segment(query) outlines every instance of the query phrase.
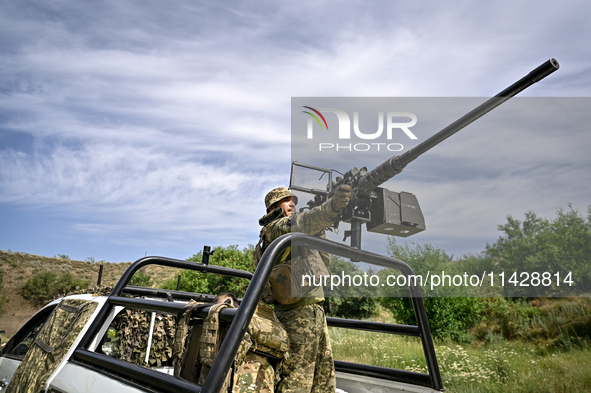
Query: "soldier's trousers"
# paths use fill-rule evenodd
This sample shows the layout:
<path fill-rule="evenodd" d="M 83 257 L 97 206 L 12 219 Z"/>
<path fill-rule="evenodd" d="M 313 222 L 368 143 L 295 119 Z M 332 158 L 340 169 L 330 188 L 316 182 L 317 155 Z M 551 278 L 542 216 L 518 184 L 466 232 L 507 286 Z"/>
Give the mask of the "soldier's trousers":
<path fill-rule="evenodd" d="M 283 361 L 282 378 L 276 392 L 283 393 L 334 393 L 336 388 L 336 381 L 333 357 L 324 311 L 321 305 L 313 304 L 286 311 L 276 311 L 277 316 L 287 331 L 290 341 L 289 358 Z"/>

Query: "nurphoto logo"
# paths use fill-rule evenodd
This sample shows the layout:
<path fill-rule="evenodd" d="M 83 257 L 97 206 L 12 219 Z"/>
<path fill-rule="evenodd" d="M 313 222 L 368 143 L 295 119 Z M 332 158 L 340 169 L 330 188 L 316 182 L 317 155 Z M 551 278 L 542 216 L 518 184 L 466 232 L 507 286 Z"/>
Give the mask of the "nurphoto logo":
<path fill-rule="evenodd" d="M 386 119 L 386 140 L 391 141 L 397 130 L 401 130 L 406 136 L 412 140 L 418 139 L 410 129 L 413 126 L 417 123 L 417 117 L 414 113 L 408 112 L 403 112 L 387 111 L 385 117 L 382 111 L 378 111 L 378 127 L 377 131 L 368 133 L 361 131 L 359 124 L 359 111 L 353 111 L 353 132 L 356 137 L 363 140 L 375 140 L 382 137 L 384 130 L 384 116 Z M 343 110 L 335 108 L 321 108 L 320 110 L 307 106 L 302 106 L 308 110 L 301 111 L 309 116 L 307 120 L 307 139 L 314 139 L 314 124 L 317 123 L 321 130 L 329 130 L 328 123 L 322 112 L 335 114 L 338 121 L 338 140 L 344 140 L 351 139 L 351 120 L 349 115 Z M 399 151 L 403 150 L 403 145 L 399 143 L 389 143 L 381 142 L 348 144 L 338 143 L 325 143 L 319 143 L 319 151 L 337 149 L 335 150 L 361 151 L 378 150 L 384 148 L 390 151 Z M 405 119 L 407 121 L 399 121 Z"/>

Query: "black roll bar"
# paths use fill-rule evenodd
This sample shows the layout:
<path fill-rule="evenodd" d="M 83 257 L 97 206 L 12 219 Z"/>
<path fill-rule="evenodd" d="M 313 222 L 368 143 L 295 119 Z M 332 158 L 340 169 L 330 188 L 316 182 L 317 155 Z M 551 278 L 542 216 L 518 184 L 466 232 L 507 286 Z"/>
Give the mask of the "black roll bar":
<path fill-rule="evenodd" d="M 414 271 L 403 261 L 350 247 L 342 244 L 301 233 L 291 233 L 282 236 L 271 243 L 263 255 L 254 274 L 239 270 L 161 257 L 146 257 L 135 262 L 126 270 L 108 298 L 108 307 L 103 307 L 81 341 L 74 354 L 74 361 L 93 366 L 112 373 L 125 376 L 132 380 L 157 380 L 161 373 L 113 359 L 99 353 L 89 352 L 88 347 L 106 321 L 113 306 L 121 306 L 177 315 L 185 308 L 178 303 L 132 298 L 121 296 L 125 292 L 129 292 L 128 284 L 134 273 L 146 265 L 155 264 L 183 269 L 214 273 L 251 280 L 239 308 L 222 310 L 221 319 L 232 323 L 226 337 L 221 346 L 207 378 L 203 386 L 195 385 L 192 392 L 217 393 L 220 389 L 253 315 L 275 262 L 286 248 L 292 246 L 302 246 L 369 263 L 384 267 L 397 269 L 406 275 L 414 275 Z M 418 326 L 399 325 L 334 318 L 326 318 L 329 326 L 419 337 L 421 339 L 429 373 L 425 374 L 387 368 L 340 361 L 335 361 L 336 370 L 354 374 L 374 376 L 384 379 L 412 383 L 433 388 L 437 390 L 444 390 L 436 358 L 434 347 L 420 288 L 411 282 L 409 289 Z M 165 378 L 166 383 L 154 385 L 166 392 L 187 391 L 187 382 L 176 378 Z M 200 318 L 205 318 L 210 307 L 206 306 L 195 309 L 194 315 Z"/>
<path fill-rule="evenodd" d="M 233 322 L 226 336 L 237 339 L 224 340 L 220 348 L 209 373 L 200 392 L 207 393 L 218 393 L 222 386 L 226 375 L 230 368 L 245 332 L 258 304 L 265 286 L 268 280 L 275 262 L 284 250 L 290 247 L 294 238 L 304 234 L 294 233 L 284 235 L 276 239 L 266 249 L 258 265 Z"/>
<path fill-rule="evenodd" d="M 370 323 L 359 324 L 359 321 L 351 321 L 347 323 L 342 320 L 327 319 L 328 326 L 337 326 L 332 323 L 338 323 L 340 327 L 362 330 L 367 330 L 415 336 L 416 328 L 420 337 L 428 369 L 428 375 L 420 374 L 428 377 L 430 382 L 427 386 L 437 390 L 443 390 L 443 386 L 424 304 L 422 296 L 421 287 L 410 282 L 409 289 L 417 323 L 417 327 L 411 327 L 404 325 L 395 325 L 394 332 L 384 326 L 390 324 Z M 373 253 L 328 240 L 300 233 L 293 233 L 291 238 L 294 246 L 302 246 L 326 252 L 358 261 L 370 263 L 379 266 L 398 269 L 405 275 L 414 275 L 414 271 L 408 264 L 401 260 Z M 397 370 L 361 364 L 357 373 L 366 375 L 368 373 L 361 370 L 367 368 L 372 369 L 383 378 L 391 376 L 392 380 L 398 380 Z M 340 371 L 346 371 L 340 368 L 339 364 L 345 363 L 336 361 L 334 366 Z M 347 372 L 352 372 L 353 367 L 347 367 Z M 408 334 L 403 333 L 404 330 L 409 330 Z"/>
<path fill-rule="evenodd" d="M 263 255 L 238 311 L 226 337 L 243 337 L 275 262 L 286 248 L 290 246 L 294 247 L 301 246 L 322 251 L 388 268 L 396 268 L 406 275 L 415 275 L 411 267 L 407 264 L 400 260 L 361 250 L 328 240 L 301 233 L 290 233 L 280 237 L 270 244 Z M 406 329 L 414 336 L 418 334 L 421 339 L 429 374 L 402 372 L 381 367 L 362 365 L 356 369 L 351 363 L 341 362 L 335 362 L 335 368 L 349 372 L 368 375 L 370 369 L 382 377 L 399 380 L 401 375 L 405 374 L 417 376 L 415 381 L 438 390 L 443 390 L 443 386 L 420 287 L 411 283 L 409 288 L 417 322 L 416 330 L 412 327 L 395 329 L 397 334 L 401 334 Z M 219 391 L 240 344 L 240 340 L 224 340 L 208 376 L 200 392 L 214 393 Z M 338 319 L 327 319 L 330 323 L 348 328 L 377 331 L 385 331 L 385 327 L 380 324 L 358 324 L 359 320 L 348 323 Z"/>
<path fill-rule="evenodd" d="M 143 267 L 152 264 L 202 272 L 205 273 L 215 273 L 234 277 L 250 279 L 254 276 L 252 273 L 236 269 L 227 268 L 213 265 L 206 265 L 189 261 L 185 261 L 162 257 L 152 256 L 139 259 L 135 262 L 125 271 L 120 279 L 111 292 L 109 299 L 109 304 L 114 304 L 110 301 L 115 297 L 121 297 L 134 274 Z M 95 321 L 86 333 L 77 348 L 88 348 L 92 340 L 98 333 L 101 327 L 104 323 L 110 311 L 110 307 L 103 307 L 100 311 Z"/>

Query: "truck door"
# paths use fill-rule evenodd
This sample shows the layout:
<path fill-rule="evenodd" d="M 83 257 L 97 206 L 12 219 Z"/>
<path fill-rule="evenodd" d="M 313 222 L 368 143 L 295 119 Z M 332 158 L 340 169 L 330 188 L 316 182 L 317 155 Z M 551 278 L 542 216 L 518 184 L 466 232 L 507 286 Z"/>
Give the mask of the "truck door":
<path fill-rule="evenodd" d="M 25 356 L 38 334 L 57 305 L 57 303 L 46 306 L 29 319 L 11 338 L 2 349 L 0 353 L 0 390 L 3 390 L 10 381 L 15 371 Z"/>

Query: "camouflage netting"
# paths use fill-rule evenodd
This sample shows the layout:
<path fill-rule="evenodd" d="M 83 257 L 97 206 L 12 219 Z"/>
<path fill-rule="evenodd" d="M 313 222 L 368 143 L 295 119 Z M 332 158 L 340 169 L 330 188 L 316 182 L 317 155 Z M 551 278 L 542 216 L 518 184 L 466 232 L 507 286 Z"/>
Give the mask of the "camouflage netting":
<path fill-rule="evenodd" d="M 173 355 L 173 350 L 176 328 L 176 322 L 174 316 L 158 314 L 155 314 L 154 328 L 150 351 L 148 365 L 145 360 L 152 314 L 153 313 L 141 310 L 125 309 L 115 317 L 111 325 L 112 329 L 109 332 L 109 338 L 113 343 L 113 356 L 122 360 L 144 366 L 160 367 L 171 363 Z"/>
<path fill-rule="evenodd" d="M 13 376 L 7 388 L 6 393 L 36 393 L 41 392 L 46 381 L 64 357 L 83 328 L 97 307 L 97 303 L 78 299 L 68 299 L 61 302 L 51 315 L 37 337 Z"/>

